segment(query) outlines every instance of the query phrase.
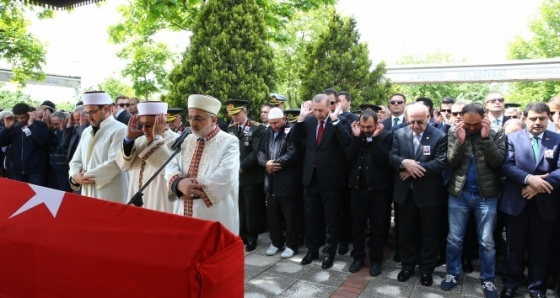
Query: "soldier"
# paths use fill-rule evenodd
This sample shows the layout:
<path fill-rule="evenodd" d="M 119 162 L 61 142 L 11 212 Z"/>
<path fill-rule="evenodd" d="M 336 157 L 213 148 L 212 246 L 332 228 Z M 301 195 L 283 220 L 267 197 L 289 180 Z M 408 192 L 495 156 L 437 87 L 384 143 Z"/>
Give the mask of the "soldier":
<path fill-rule="evenodd" d="M 183 108 L 169 108 L 166 115 L 168 126 L 171 131 L 181 134 L 184 130 L 188 128 L 182 121 L 182 117 L 181 113 L 183 112 Z"/>
<path fill-rule="evenodd" d="M 263 201 L 263 176 L 262 168 L 258 165 L 257 154 L 265 127 L 261 124 L 248 118 L 247 113 L 247 107 L 250 101 L 233 99 L 226 102 L 226 108 L 228 115 L 232 117 L 232 124 L 227 128 L 227 132 L 239 138 L 240 154 L 239 185 L 239 205 L 240 235 L 246 245 L 245 251 L 253 251 L 256 247 L 259 228 L 259 214 L 260 206 Z"/>
<path fill-rule="evenodd" d="M 274 106 L 280 108 L 283 112 L 285 109 L 285 103 L 288 99 L 288 98 L 280 94 L 276 93 L 270 93 L 271 99 L 268 103 Z"/>

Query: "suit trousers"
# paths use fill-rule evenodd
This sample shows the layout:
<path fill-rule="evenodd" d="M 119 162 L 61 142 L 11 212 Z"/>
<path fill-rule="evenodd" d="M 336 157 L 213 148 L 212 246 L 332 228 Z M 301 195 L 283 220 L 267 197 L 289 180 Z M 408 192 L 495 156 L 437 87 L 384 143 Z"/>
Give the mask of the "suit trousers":
<path fill-rule="evenodd" d="M 296 196 L 288 197 L 283 197 L 267 196 L 266 200 L 267 206 L 267 214 L 269 231 L 272 244 L 276 247 L 281 249 L 284 245 L 296 252 L 298 250 L 300 210 L 300 203 Z M 282 222 L 285 222 L 285 237 L 282 231 Z"/>
<path fill-rule="evenodd" d="M 371 262 L 381 262 L 383 259 L 383 251 L 386 240 L 386 218 L 388 215 L 387 210 L 389 206 L 388 202 L 390 198 L 387 190 L 369 190 L 365 187 L 352 190 L 351 201 L 353 220 L 353 225 L 352 240 L 353 246 L 352 257 L 356 260 L 365 258 L 365 242 L 366 236 L 371 236 L 369 254 Z M 368 217 L 371 225 L 370 235 L 365 235 L 365 231 Z"/>
<path fill-rule="evenodd" d="M 550 244 L 553 228 L 556 221 L 546 221 L 541 218 L 534 198 L 528 202 L 524 209 L 518 216 L 506 215 L 506 226 L 507 252 L 504 269 L 503 279 L 504 287 L 516 289 L 521 285 L 525 262 L 524 261 L 525 251 L 526 247 L 529 255 L 527 282 L 529 293 L 546 293 L 546 282 Z"/>
<path fill-rule="evenodd" d="M 263 198 L 263 185 L 259 183 L 245 186 L 239 186 L 239 201 L 240 237 L 247 241 L 257 241 L 259 230 L 259 207 Z"/>
<path fill-rule="evenodd" d="M 421 208 L 417 207 L 412 194 L 414 190 L 410 189 L 405 200 L 402 204 L 396 204 L 399 211 L 399 236 L 398 251 L 402 261 L 402 269 L 407 270 L 414 270 L 416 261 L 419 261 L 419 268 L 422 273 L 431 274 L 436 266 L 439 250 L 440 226 L 439 228 L 440 220 L 441 205 L 430 207 Z M 418 248 L 417 235 L 421 235 L 420 244 L 421 242 L 419 253 Z M 420 254 L 420 260 L 417 259 Z"/>
<path fill-rule="evenodd" d="M 334 188 L 319 184 L 316 173 L 314 174 L 310 185 L 306 187 L 305 200 L 305 236 L 306 246 L 309 251 L 318 251 L 321 245 L 322 233 L 325 233 L 325 239 L 326 245 L 322 252 L 334 255 L 338 244 L 338 240 L 340 213 L 340 201 L 343 192 L 343 188 Z M 324 216 L 325 229 L 321 232 L 321 217 L 322 213 Z"/>

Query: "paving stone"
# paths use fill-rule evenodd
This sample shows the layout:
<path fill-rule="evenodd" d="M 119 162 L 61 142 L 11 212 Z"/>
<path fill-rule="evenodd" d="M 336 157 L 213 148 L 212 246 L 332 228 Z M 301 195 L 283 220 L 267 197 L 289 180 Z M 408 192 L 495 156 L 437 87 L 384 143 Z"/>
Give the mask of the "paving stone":
<path fill-rule="evenodd" d="M 248 265 L 246 263 L 245 268 L 245 281 L 246 283 L 253 278 L 258 275 L 262 273 L 268 269 L 265 267 L 263 267 Z"/>
<path fill-rule="evenodd" d="M 333 270 L 326 270 L 321 268 L 317 266 L 314 266 L 300 279 L 315 283 L 318 283 L 338 288 L 342 283 L 351 273 L 346 272 L 342 272 Z"/>
<path fill-rule="evenodd" d="M 287 260 L 281 260 L 270 268 L 267 270 L 270 272 L 287 277 L 300 279 L 305 274 L 310 270 L 311 270 L 312 266 L 306 266 L 302 265 L 298 262 L 291 261 Z"/>
<path fill-rule="evenodd" d="M 287 290 L 283 293 L 282 297 L 291 297 L 295 298 L 310 297 L 319 297 L 317 298 L 329 297 L 333 293 L 334 293 L 337 288 L 322 284 L 319 284 L 302 280 L 300 280 L 294 284 Z"/>
<path fill-rule="evenodd" d="M 387 278 L 374 278 L 367 286 L 359 297 L 389 297 L 393 298 L 404 297 L 409 297 L 414 288 L 415 284 L 409 281 L 405 282 L 399 282 L 395 279 Z"/>
<path fill-rule="evenodd" d="M 272 266 L 279 261 L 274 258 L 257 254 L 252 254 L 245 257 L 245 264 L 260 267 L 267 267 L 267 268 Z"/>
<path fill-rule="evenodd" d="M 294 278 L 287 278 L 287 277 L 268 272 L 264 272 L 250 280 L 249 283 L 252 287 L 257 288 L 271 294 L 278 295 L 282 293 L 298 280 Z"/>

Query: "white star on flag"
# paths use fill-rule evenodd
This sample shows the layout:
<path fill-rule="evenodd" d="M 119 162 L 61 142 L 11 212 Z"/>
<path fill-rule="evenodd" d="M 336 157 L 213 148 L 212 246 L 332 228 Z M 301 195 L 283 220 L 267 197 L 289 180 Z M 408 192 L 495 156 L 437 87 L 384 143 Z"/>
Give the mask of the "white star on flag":
<path fill-rule="evenodd" d="M 11 218 L 28 210 L 43 203 L 44 203 L 54 217 L 56 217 L 56 215 L 60 206 L 65 193 L 61 191 L 53 189 L 43 187 L 31 184 L 27 184 L 32 188 L 35 193 L 35 195 L 30 199 L 21 207 L 13 214 L 9 217 Z"/>

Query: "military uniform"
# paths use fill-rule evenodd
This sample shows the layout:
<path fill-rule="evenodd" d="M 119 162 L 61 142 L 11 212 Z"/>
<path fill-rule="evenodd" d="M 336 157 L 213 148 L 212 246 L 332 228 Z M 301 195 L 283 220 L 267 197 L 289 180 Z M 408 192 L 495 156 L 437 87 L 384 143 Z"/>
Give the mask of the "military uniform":
<path fill-rule="evenodd" d="M 262 139 L 265 126 L 246 117 L 246 120 L 241 124 L 234 123 L 228 126 L 226 131 L 239 139 L 240 157 L 239 190 L 239 201 L 240 235 L 246 244 L 246 251 L 251 251 L 255 249 L 259 231 L 259 225 L 260 207 L 264 201 L 263 185 L 264 177 L 264 171 L 262 167 L 258 165 L 257 154 Z M 246 113 L 246 108 L 249 102 L 242 100 L 230 100 L 226 102 L 226 107 L 229 117 L 241 113 Z"/>
<path fill-rule="evenodd" d="M 289 99 L 288 98 L 280 94 L 276 93 L 272 93 L 270 94 L 271 98 L 269 104 L 274 105 L 272 106 L 280 108 L 283 112 L 285 109 L 284 103 Z"/>

